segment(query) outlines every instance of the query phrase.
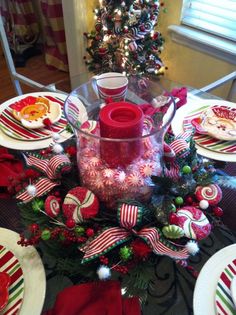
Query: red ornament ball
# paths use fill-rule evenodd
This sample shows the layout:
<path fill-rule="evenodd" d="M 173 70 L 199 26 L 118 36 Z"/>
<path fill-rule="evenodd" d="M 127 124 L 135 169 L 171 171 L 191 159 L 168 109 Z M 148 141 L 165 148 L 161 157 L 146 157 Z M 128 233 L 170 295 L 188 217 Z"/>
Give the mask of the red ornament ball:
<path fill-rule="evenodd" d="M 76 224 L 74 219 L 73 218 L 69 218 L 66 222 L 66 224 L 67 228 L 71 229 L 75 227 Z"/>
<path fill-rule="evenodd" d="M 177 213 L 171 212 L 169 216 L 169 223 L 174 225 L 178 225 L 178 220 L 179 222 L 178 216 L 175 214 Z"/>
<path fill-rule="evenodd" d="M 220 217 L 223 216 L 224 213 L 222 208 L 220 207 L 214 207 L 213 210 L 213 212 L 216 217 Z"/>
<path fill-rule="evenodd" d="M 86 228 L 86 233 L 87 237 L 93 237 L 94 235 L 94 230 L 92 228 L 88 228 L 87 230 Z"/>

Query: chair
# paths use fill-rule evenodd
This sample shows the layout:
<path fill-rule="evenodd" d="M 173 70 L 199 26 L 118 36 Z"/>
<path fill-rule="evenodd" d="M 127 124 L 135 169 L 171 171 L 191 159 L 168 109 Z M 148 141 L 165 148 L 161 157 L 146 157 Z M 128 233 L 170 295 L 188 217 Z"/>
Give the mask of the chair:
<path fill-rule="evenodd" d="M 204 92 L 209 92 L 231 81 L 232 81 L 226 100 L 231 101 L 235 98 L 236 94 L 236 71 L 233 72 L 225 76 L 210 84 L 199 89 Z"/>
<path fill-rule="evenodd" d="M 7 64 L 11 78 L 14 87 L 17 95 L 22 95 L 23 93 L 21 87 L 20 82 L 24 84 L 40 90 L 42 90 L 54 92 L 58 92 L 62 93 L 67 94 L 66 92 L 58 90 L 55 85 L 54 83 L 50 84 L 46 86 L 27 77 L 20 74 L 16 72 L 16 70 L 12 57 L 7 37 L 5 31 L 1 15 L 0 16 L 0 37 L 3 50 Z"/>

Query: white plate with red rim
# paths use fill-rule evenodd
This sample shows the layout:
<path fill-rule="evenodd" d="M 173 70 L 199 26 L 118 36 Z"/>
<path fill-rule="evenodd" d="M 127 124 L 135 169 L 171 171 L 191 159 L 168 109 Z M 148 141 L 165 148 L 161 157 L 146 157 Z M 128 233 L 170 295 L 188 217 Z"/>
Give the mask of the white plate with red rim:
<path fill-rule="evenodd" d="M 236 256 L 236 244 L 232 244 L 222 249 L 213 255 L 205 264 L 201 270 L 196 282 L 194 291 L 193 302 L 194 315 L 217 315 L 215 301 L 217 284 L 221 274 L 226 266 L 234 260 Z"/>
<path fill-rule="evenodd" d="M 40 257 L 37 251 L 33 246 L 23 247 L 17 244 L 19 237 L 18 233 L 8 229 L 0 228 L 0 236 L 1 244 L 10 250 L 16 257 L 19 261 L 22 269 L 24 278 L 24 292 L 23 301 L 18 315 L 31 315 L 29 314 L 37 315 L 41 314 L 44 302 L 46 290 L 46 282 L 45 271 Z"/>
<path fill-rule="evenodd" d="M 183 132 L 185 127 L 185 131 L 188 126 L 183 125 L 186 117 L 190 117 L 189 120 L 190 121 L 194 118 L 199 117 L 199 113 L 201 113 L 206 110 L 210 107 L 215 106 L 226 106 L 232 108 L 236 108 L 236 104 L 231 102 L 221 100 L 213 99 L 199 99 L 201 98 L 188 101 L 185 105 L 181 106 L 176 112 L 171 124 L 172 129 L 175 135 L 177 135 Z M 196 142 L 197 153 L 205 157 L 216 160 L 230 162 L 236 162 L 236 153 L 225 153 L 218 151 L 214 151 L 206 147 L 200 145 Z M 200 140 L 207 137 L 210 142 L 213 138 L 207 135 L 199 135 L 198 136 Z M 189 123 L 189 128 L 192 130 L 193 127 L 191 123 Z M 215 142 L 222 141 L 215 139 Z"/>
<path fill-rule="evenodd" d="M 22 126 L 24 128 L 24 132 L 26 132 L 30 134 L 29 136 L 24 133 L 23 139 L 19 139 L 7 133 L 0 128 L 0 145 L 11 149 L 20 150 L 36 150 L 45 148 L 52 144 L 52 139 L 51 135 L 53 131 L 59 133 L 60 137 L 57 142 L 61 143 L 67 140 L 73 136 L 73 134 L 67 131 L 66 128 L 67 122 L 64 117 L 60 117 L 62 118 L 52 127 L 52 130 L 49 130 L 45 133 L 46 128 L 43 129 L 43 134 L 41 133 L 41 129 L 28 129 Z M 1 104 L 0 109 L 0 115 L 12 104 L 23 99 L 28 96 L 32 96 L 36 97 L 40 96 L 44 97 L 48 97 L 51 99 L 56 99 L 62 106 L 67 96 L 66 94 L 53 92 L 34 92 L 36 93 L 31 93 L 19 96 L 9 100 Z M 64 120 L 60 122 L 61 119 Z"/>
<path fill-rule="evenodd" d="M 199 117 L 195 118 L 191 121 L 192 125 L 196 128 L 196 132 L 200 134 L 207 134 L 212 137 L 220 140 L 231 141 L 236 141 L 236 108 L 232 108 L 225 106 L 215 106 L 211 107 L 204 111 Z"/>

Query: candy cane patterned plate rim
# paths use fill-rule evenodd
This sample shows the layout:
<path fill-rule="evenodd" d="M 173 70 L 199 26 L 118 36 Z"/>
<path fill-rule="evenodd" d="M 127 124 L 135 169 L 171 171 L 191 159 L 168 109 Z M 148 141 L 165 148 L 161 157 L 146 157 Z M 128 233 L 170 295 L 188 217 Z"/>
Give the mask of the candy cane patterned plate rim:
<path fill-rule="evenodd" d="M 217 284 L 215 301 L 217 313 L 219 315 L 236 315 L 236 306 L 234 305 L 231 292 L 230 287 L 232 279 L 236 276 L 236 259 L 234 259 L 231 263 L 227 265 L 221 274 Z"/>
<path fill-rule="evenodd" d="M 1 108 L 0 117 L 0 126 L 1 130 L 9 136 L 17 140 L 24 141 L 35 141 L 45 139 L 51 137 L 52 132 L 60 133 L 65 129 L 67 125 L 67 121 L 63 113 L 63 107 L 64 103 L 61 99 L 57 97 L 53 97 L 49 95 L 41 95 L 40 92 L 38 96 L 42 96 L 42 100 L 43 99 L 48 100 L 51 108 L 59 104 L 61 108 L 61 115 L 60 119 L 49 128 L 49 127 L 34 129 L 30 129 L 23 126 L 21 122 L 14 117 L 11 107 L 14 103 L 18 102 L 19 103 L 25 99 L 30 96 L 25 96 L 17 100 L 13 99 L 11 104 L 6 106 L 2 105 L 4 108 Z"/>
<path fill-rule="evenodd" d="M 197 113 L 201 107 L 203 111 L 205 105 L 207 109 L 209 106 L 228 106 L 232 108 L 236 108 L 236 104 L 231 102 L 217 99 L 204 99 L 200 98 L 192 100 L 190 96 L 187 103 L 179 108 L 176 112 L 171 124 L 172 129 L 175 136 L 177 136 L 183 132 L 184 132 L 183 126 L 183 122 L 186 116 L 189 116 L 192 111 L 196 110 Z M 218 151 L 218 152 L 210 150 L 209 148 L 201 146 L 196 142 L 197 153 L 205 157 L 216 160 L 230 162 L 236 162 L 236 153 L 226 153 Z"/>
<path fill-rule="evenodd" d="M 208 260 L 205 264 L 201 270 L 196 282 L 194 291 L 193 302 L 194 315 L 201 315 L 205 314 L 210 315 L 217 314 L 216 311 L 215 301 L 216 291 L 217 284 L 221 274 L 227 264 L 231 263 L 236 257 L 236 244 L 232 244 L 222 249 L 217 252 L 210 258 Z"/>
<path fill-rule="evenodd" d="M 7 134 L 0 128 L 0 145 L 11 149 L 20 150 L 36 150 L 46 148 L 52 144 L 52 138 L 48 136 L 48 137 L 40 139 L 27 141 L 17 139 L 12 137 Z M 54 92 L 33 92 L 35 93 L 30 93 L 18 96 L 5 102 L 1 104 L 0 109 L 0 114 L 13 103 L 18 101 L 28 96 L 32 96 L 36 97 L 40 96 L 44 97 L 48 97 L 51 99 L 57 99 L 61 104 L 64 103 L 67 96 L 66 94 Z M 74 135 L 66 130 L 66 126 L 67 122 L 66 123 L 61 131 L 59 131 L 60 137 L 57 142 L 61 143 L 67 140 Z"/>
<path fill-rule="evenodd" d="M 18 245 L 17 242 L 19 239 L 19 234 L 11 230 L 3 228 L 0 228 L 0 240 L 2 246 L 5 246 L 8 250 L 12 251 L 19 261 L 23 272 L 24 280 L 24 292 L 23 301 L 19 313 L 16 315 L 26 315 L 30 314 L 39 315 L 41 314 L 44 302 L 46 290 L 46 280 L 45 271 L 40 257 L 37 251 L 33 246 L 23 247 Z"/>
<path fill-rule="evenodd" d="M 196 133 L 194 136 L 194 139 L 198 145 L 199 145 L 213 151 L 228 154 L 235 154 L 236 152 L 236 141 L 227 141 L 214 138 L 207 134 L 200 134 Z M 189 131 L 193 128 L 194 128 L 191 123 L 192 119 L 200 117 L 205 111 L 211 108 L 216 107 L 216 105 L 208 104 L 210 105 L 204 105 L 197 109 L 190 111 L 183 121 L 183 128 L 185 131 Z M 230 106 L 226 108 L 230 109 Z M 236 103 L 235 106 L 236 108 Z"/>
<path fill-rule="evenodd" d="M 8 302 L 4 309 L 0 313 L 3 315 L 13 315 L 17 313 L 21 307 L 23 301 L 24 291 L 24 278 L 22 269 L 19 261 L 13 253 L 13 252 L 8 249 L 4 246 L 0 244 L 0 272 L 5 272 L 11 277 L 10 284 L 8 290 L 9 293 Z"/>

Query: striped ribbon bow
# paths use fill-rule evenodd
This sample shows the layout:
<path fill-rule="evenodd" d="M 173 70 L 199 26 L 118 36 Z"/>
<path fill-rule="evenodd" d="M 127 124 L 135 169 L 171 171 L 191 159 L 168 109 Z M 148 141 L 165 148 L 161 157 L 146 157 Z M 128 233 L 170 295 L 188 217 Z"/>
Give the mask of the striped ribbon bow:
<path fill-rule="evenodd" d="M 32 185 L 34 185 L 36 189 L 36 194 L 33 196 L 28 193 L 26 188 L 25 190 L 19 192 L 16 196 L 16 198 L 26 203 L 30 201 L 35 197 L 39 197 L 47 193 L 52 190 L 52 188 L 60 184 L 59 179 L 63 173 L 69 172 L 71 169 L 71 163 L 68 157 L 64 154 L 60 154 L 54 156 L 49 159 L 44 159 L 37 156 L 36 155 L 24 156 L 27 165 L 34 168 L 45 176 L 39 177 Z"/>
<path fill-rule="evenodd" d="M 137 231 L 137 227 L 142 220 L 143 208 L 139 206 L 122 203 L 118 208 L 118 219 L 121 227 L 116 227 L 106 228 L 92 239 L 87 241 L 86 244 L 80 247 L 80 251 L 85 253 L 83 258 L 82 263 L 88 262 L 108 252 L 120 244 L 130 240 L 134 237 L 138 237 L 144 240 L 156 255 L 166 255 L 172 258 L 177 259 L 187 259 L 189 255 L 188 250 L 184 247 L 178 247 L 178 246 L 168 242 L 161 241 L 160 238 L 158 229 L 155 227 L 145 227 Z"/>

